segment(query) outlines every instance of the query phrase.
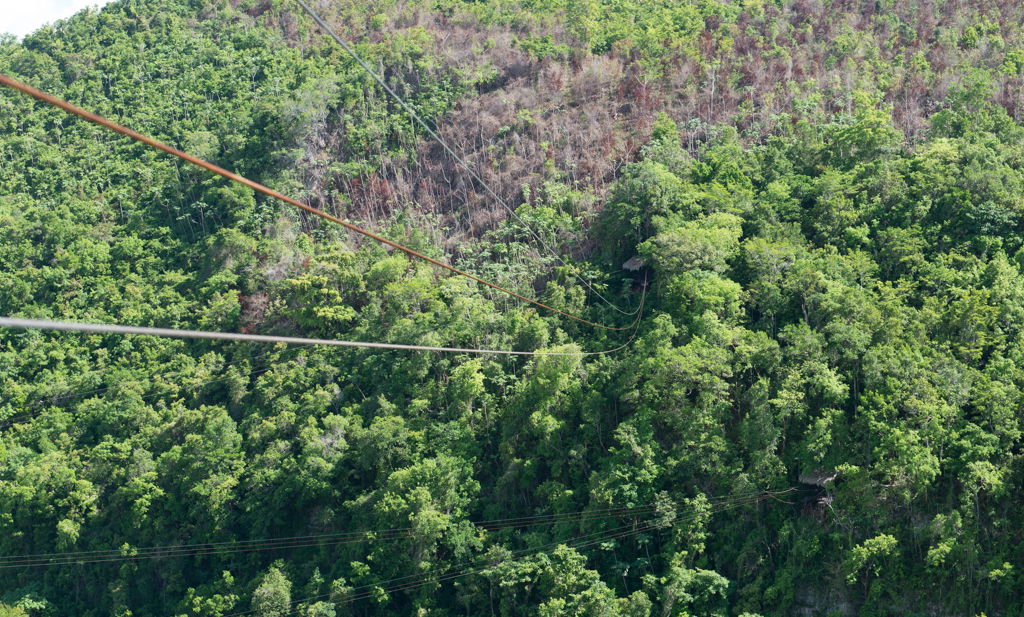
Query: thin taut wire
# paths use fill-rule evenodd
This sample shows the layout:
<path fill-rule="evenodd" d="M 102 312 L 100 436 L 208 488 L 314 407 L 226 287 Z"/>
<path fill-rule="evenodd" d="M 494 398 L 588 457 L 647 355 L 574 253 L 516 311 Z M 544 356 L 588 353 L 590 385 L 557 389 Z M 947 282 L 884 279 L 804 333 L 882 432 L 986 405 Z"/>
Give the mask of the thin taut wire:
<path fill-rule="evenodd" d="M 639 312 L 639 306 L 631 312 L 624 311 L 608 300 L 561 258 L 515 211 L 486 181 L 461 157 L 445 141 L 401 96 L 391 88 L 377 72 L 373 70 L 355 50 L 346 42 L 309 6 L 302 0 L 295 0 L 317 24 L 331 37 L 390 95 L 394 98 L 415 121 L 464 169 L 484 188 L 486 192 L 532 235 L 560 264 L 570 270 L 574 276 L 599 298 L 621 314 L 632 316 Z"/>

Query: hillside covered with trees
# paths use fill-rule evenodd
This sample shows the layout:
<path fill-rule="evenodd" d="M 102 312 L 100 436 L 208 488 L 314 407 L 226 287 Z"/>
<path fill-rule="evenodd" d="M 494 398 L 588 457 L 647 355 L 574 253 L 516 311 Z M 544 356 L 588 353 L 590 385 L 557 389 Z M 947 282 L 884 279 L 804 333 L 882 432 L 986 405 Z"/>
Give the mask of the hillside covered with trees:
<path fill-rule="evenodd" d="M 916 0 L 315 0 L 312 4 L 516 211 L 513 218 L 291 0 L 117 0 L 17 40 L 0 37 L 0 72 L 566 312 L 626 330 L 600 330 L 458 278 L 15 92 L 0 90 L 0 316 L 519 351 L 617 352 L 584 356 L 507 356 L 314 347 L 0 329 L 0 617 L 517 617 L 1024 616 L 1024 2 Z M 627 313 L 643 304 L 635 330 L 593 290 Z"/>

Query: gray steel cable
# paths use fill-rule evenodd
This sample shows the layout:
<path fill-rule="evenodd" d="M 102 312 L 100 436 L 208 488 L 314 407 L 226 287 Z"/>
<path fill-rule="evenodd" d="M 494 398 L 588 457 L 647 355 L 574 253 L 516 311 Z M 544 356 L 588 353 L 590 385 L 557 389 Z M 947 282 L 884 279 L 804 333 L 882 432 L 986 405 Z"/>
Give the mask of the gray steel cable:
<path fill-rule="evenodd" d="M 612 349 L 590 352 L 522 351 L 449 347 L 325 339 L 221 332 L 120 325 L 4 317 L 0 317 L 0 327 L 26 329 L 70 331 L 76 332 L 144 335 L 162 337 L 279 343 L 305 345 L 319 345 L 381 349 L 459 353 L 537 356 L 571 356 L 580 357 L 614 353 L 628 346 L 636 335 L 636 327 L 626 342 Z"/>

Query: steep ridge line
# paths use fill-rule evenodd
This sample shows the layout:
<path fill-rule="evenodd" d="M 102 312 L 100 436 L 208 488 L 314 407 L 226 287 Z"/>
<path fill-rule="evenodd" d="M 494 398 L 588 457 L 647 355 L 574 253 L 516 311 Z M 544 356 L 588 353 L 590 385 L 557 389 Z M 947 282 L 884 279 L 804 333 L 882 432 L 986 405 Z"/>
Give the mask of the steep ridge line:
<path fill-rule="evenodd" d="M 261 184 L 167 145 L 40 90 L 0 73 L 0 84 L 21 92 L 40 101 L 60 108 L 67 112 L 174 156 L 268 196 L 282 201 L 323 219 L 340 225 L 351 231 L 363 235 L 421 260 L 512 296 L 533 305 L 585 324 L 606 330 L 621 331 L 628 330 L 638 323 L 641 315 L 639 309 L 633 323 L 622 327 L 609 326 L 596 323 L 547 305 L 464 271 L 365 229 L 296 200 Z"/>

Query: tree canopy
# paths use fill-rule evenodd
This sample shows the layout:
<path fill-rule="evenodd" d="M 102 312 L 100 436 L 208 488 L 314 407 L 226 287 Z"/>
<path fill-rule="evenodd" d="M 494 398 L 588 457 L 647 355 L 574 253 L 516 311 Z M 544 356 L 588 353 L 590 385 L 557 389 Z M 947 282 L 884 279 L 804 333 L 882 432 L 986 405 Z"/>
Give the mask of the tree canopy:
<path fill-rule="evenodd" d="M 114 335 L 0 330 L 0 617 L 454 616 L 587 617 L 958 614 L 1024 616 L 1022 409 L 1024 402 L 1024 20 L 1016 3 L 533 0 L 316 3 L 328 19 L 517 211 L 509 218 L 367 75 L 288 0 L 116 0 L 18 40 L 0 37 L 0 71 L 522 293 L 601 323 L 629 324 L 580 282 L 580 277 L 621 308 L 637 306 L 645 277 L 649 289 L 635 338 L 618 354 L 522 357 L 276 346 Z M 630 334 L 595 330 L 450 276 L 13 92 L 0 93 L 0 315 L 419 344 L 571 352 L 616 348 Z M 564 266 L 537 244 L 534 231 L 560 253 Z"/>

